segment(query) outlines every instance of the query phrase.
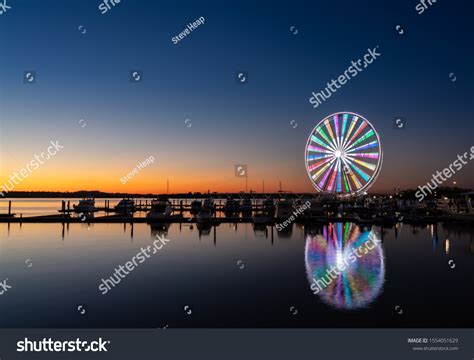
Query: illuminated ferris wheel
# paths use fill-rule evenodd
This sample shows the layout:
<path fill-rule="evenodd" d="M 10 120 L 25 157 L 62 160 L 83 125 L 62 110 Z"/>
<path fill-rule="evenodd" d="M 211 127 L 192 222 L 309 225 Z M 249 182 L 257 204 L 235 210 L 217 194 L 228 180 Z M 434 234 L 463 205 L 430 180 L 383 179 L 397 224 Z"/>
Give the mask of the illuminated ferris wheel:
<path fill-rule="evenodd" d="M 306 168 L 310 179 L 314 187 L 319 191 L 340 194 L 355 194 L 367 190 L 375 181 L 381 168 L 383 155 L 379 136 L 370 122 L 358 114 L 347 112 L 340 112 L 331 115 L 319 122 L 313 130 L 308 139 L 305 151 Z"/>

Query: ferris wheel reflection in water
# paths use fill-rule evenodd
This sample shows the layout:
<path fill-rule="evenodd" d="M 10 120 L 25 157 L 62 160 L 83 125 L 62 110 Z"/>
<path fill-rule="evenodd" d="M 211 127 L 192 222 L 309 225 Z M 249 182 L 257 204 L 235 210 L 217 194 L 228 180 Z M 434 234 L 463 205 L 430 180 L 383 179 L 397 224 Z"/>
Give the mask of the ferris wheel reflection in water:
<path fill-rule="evenodd" d="M 323 226 L 322 234 L 308 234 L 306 238 L 305 255 L 305 264 L 307 276 L 312 289 L 315 290 L 314 283 L 324 284 L 316 293 L 324 303 L 341 310 L 352 310 L 364 308 L 373 302 L 381 293 L 385 276 L 385 270 L 383 250 L 379 241 L 369 241 L 376 239 L 375 233 L 371 231 L 363 231 L 356 225 L 352 223 L 336 223 Z M 369 250 L 363 252 L 360 257 L 353 255 L 362 247 L 369 242 L 373 242 L 373 247 Z M 328 276 L 332 269 L 339 269 L 334 276 Z M 348 261 L 350 259 L 356 261 Z"/>

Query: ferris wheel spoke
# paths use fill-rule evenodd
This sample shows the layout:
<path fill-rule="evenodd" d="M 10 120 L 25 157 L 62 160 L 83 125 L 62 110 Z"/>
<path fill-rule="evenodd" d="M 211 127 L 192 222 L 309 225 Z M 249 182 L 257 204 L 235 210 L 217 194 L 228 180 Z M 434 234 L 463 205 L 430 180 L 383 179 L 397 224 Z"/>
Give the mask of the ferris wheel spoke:
<path fill-rule="evenodd" d="M 352 161 L 372 171 L 375 171 L 376 165 L 360 160 L 356 159 L 351 159 L 348 161 Z"/>
<path fill-rule="evenodd" d="M 360 146 L 356 148 L 352 148 L 352 149 L 345 151 L 350 154 L 351 152 L 356 151 L 357 151 L 374 147 L 378 146 L 378 144 L 379 144 L 377 140 L 374 140 L 366 144 Z"/>
<path fill-rule="evenodd" d="M 332 192 L 336 176 L 337 172 L 335 168 L 337 167 L 335 166 L 333 166 L 332 169 L 332 173 L 329 181 L 328 188 L 329 191 Z"/>
<path fill-rule="evenodd" d="M 311 152 L 318 152 L 330 154 L 332 153 L 332 151 L 318 147 L 310 145 L 307 149 Z"/>
<path fill-rule="evenodd" d="M 351 166 L 347 160 L 347 158 L 345 159 L 343 159 L 343 161 L 346 166 L 347 170 L 349 173 L 350 178 L 353 182 L 356 187 L 356 189 L 358 189 L 362 187 L 362 185 L 358 179 L 357 178 L 357 177 L 352 170 Z"/>
<path fill-rule="evenodd" d="M 350 193 L 351 191 L 352 193 L 352 187 L 350 182 L 349 175 L 345 172 L 347 171 L 343 171 L 343 174 L 345 186 L 346 191 Z M 346 165 L 344 163 L 344 169 L 346 169 Z"/>
<path fill-rule="evenodd" d="M 347 133 L 346 137 L 343 142 L 343 147 L 345 148 L 346 145 L 345 145 L 349 138 L 358 120 L 358 116 L 353 116 L 351 123 L 351 124 Z"/>
<path fill-rule="evenodd" d="M 315 135 L 311 135 L 311 141 L 312 141 L 320 145 L 329 150 L 332 150 L 332 146 L 329 145 L 324 142 Z"/>
<path fill-rule="evenodd" d="M 375 133 L 371 128 L 369 131 L 359 138 L 349 146 L 347 148 L 346 146 L 346 151 L 352 148 L 358 144 L 370 138 L 375 135 Z"/>
<path fill-rule="evenodd" d="M 352 168 L 367 182 L 369 181 L 370 177 L 370 176 L 355 164 L 349 159 L 346 159 Z"/>
<path fill-rule="evenodd" d="M 332 168 L 333 170 L 335 160 L 333 159 L 328 165 L 321 173 L 324 172 L 324 174 L 318 185 L 319 185 L 321 189 L 324 188 L 325 183 L 326 183 L 329 176 L 332 172 Z"/>
<path fill-rule="evenodd" d="M 319 134 L 326 140 L 329 147 L 334 150 L 335 148 L 334 144 L 333 143 L 326 133 L 322 127 L 320 127 L 319 130 Z"/>
<path fill-rule="evenodd" d="M 339 136 L 339 125 L 338 116 L 337 114 L 333 116 L 335 130 L 336 136 L 335 136 L 337 147 L 341 146 L 340 145 Z"/>
<path fill-rule="evenodd" d="M 338 158 L 337 163 L 337 171 L 336 188 L 336 192 L 341 192 L 342 190 L 342 185 L 341 168 L 341 160 L 342 159 Z"/>
<path fill-rule="evenodd" d="M 379 158 L 379 154 L 375 152 L 371 152 L 373 153 L 350 153 L 345 155 L 351 157 L 369 158 L 373 159 L 377 159 Z"/>
<path fill-rule="evenodd" d="M 317 163 L 313 164 L 307 168 L 310 169 L 308 170 L 312 171 L 321 166 L 333 160 L 331 159 L 333 158 L 329 157 Z"/>
<path fill-rule="evenodd" d="M 358 128 L 347 143 L 346 142 L 345 148 L 350 148 L 351 143 L 364 129 L 367 125 L 367 123 L 366 122 L 362 122 L 359 126 Z"/>
<path fill-rule="evenodd" d="M 335 150 L 337 147 L 337 145 L 334 134 L 331 127 L 330 122 L 328 117 L 327 119 L 325 119 L 324 123 L 329 134 L 331 139 L 332 144 Z"/>
<path fill-rule="evenodd" d="M 310 171 L 316 170 L 318 167 L 323 166 L 313 174 L 310 176 L 315 180 L 317 180 L 321 175 L 323 173 L 331 166 L 334 161 L 334 158 L 329 158 L 316 164 L 315 163 L 316 166 Z"/>
<path fill-rule="evenodd" d="M 313 161 L 326 158 L 330 158 L 331 156 L 331 154 L 320 154 L 318 155 L 308 155 L 307 158 L 308 161 Z"/>
<path fill-rule="evenodd" d="M 347 126 L 348 114 L 343 114 L 343 120 L 341 134 L 340 140 L 340 144 L 343 146 L 345 131 Z"/>

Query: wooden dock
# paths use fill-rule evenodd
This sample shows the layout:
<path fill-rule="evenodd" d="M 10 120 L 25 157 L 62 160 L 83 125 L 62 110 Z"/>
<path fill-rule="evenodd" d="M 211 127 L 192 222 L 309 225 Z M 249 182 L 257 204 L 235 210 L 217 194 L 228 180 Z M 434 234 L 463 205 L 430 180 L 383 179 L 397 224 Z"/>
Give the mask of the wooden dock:
<path fill-rule="evenodd" d="M 140 213 L 151 211 L 151 200 L 143 199 L 135 199 L 135 211 L 131 214 L 117 213 L 114 207 L 110 207 L 110 200 L 99 200 L 103 206 L 97 206 L 95 212 L 101 212 L 102 216 L 94 216 L 94 214 L 86 214 L 75 211 L 71 205 L 71 201 L 61 200 L 61 209 L 57 210 L 57 214 L 24 217 L 23 215 L 12 213 L 12 200 L 8 204 L 8 213 L 0 214 L 0 223 L 131 223 L 146 223 L 150 224 L 169 223 L 198 223 L 197 219 L 191 212 L 191 199 L 171 199 L 172 216 L 155 219 L 148 219 Z M 440 222 L 453 223 L 465 223 L 474 225 L 474 218 L 472 214 L 451 215 L 447 214 L 424 216 L 403 215 L 400 219 L 396 219 L 391 215 L 384 217 L 367 217 L 367 214 L 362 215 L 346 213 L 339 215 L 333 209 L 330 213 L 316 215 L 301 213 L 291 222 L 303 224 L 322 224 L 332 222 L 352 222 L 362 225 L 380 225 L 389 226 L 399 222 L 411 224 L 423 224 Z M 253 217 L 237 212 L 230 216 L 224 213 L 225 200 L 217 199 L 214 204 L 214 217 L 208 220 L 205 224 L 217 225 L 223 223 L 253 223 Z M 251 213 L 264 210 L 263 201 L 269 198 L 252 199 L 252 208 Z M 284 222 L 288 218 L 280 219 L 274 217 L 268 220 L 267 225 L 273 225 Z M 132 216 L 135 212 L 138 216 Z"/>

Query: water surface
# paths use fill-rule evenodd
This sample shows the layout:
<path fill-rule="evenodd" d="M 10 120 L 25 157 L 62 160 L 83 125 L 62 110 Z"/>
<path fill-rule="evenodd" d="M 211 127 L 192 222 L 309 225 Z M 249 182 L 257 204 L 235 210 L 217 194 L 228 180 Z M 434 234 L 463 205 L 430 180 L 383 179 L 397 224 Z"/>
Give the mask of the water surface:
<path fill-rule="evenodd" d="M 252 224 L 222 224 L 216 227 L 203 229 L 187 223 L 153 228 L 146 224 L 18 224 L 1 223 L 0 228 L 0 281 L 7 278 L 11 289 L 0 297 L 0 327 L 305 327 L 472 327 L 474 322 L 473 260 L 474 246 L 472 228 L 445 227 L 441 224 L 418 227 L 400 224 L 391 229 L 361 228 L 349 223 L 313 226 L 294 224 L 284 233 L 279 233 L 275 228 L 255 229 Z M 349 247 L 349 237 L 344 238 L 345 228 L 354 230 L 355 241 L 370 230 L 383 241 L 375 252 L 360 260 L 354 268 L 324 293 L 315 294 L 311 287 L 311 277 L 318 273 L 318 268 L 338 260 L 338 252 Z M 98 288 L 101 280 L 113 275 L 114 269 L 132 259 L 142 248 L 152 244 L 158 234 L 164 234 L 170 241 L 162 249 L 142 263 L 104 296 Z M 83 306 L 87 311 L 82 316 L 77 306 Z"/>

